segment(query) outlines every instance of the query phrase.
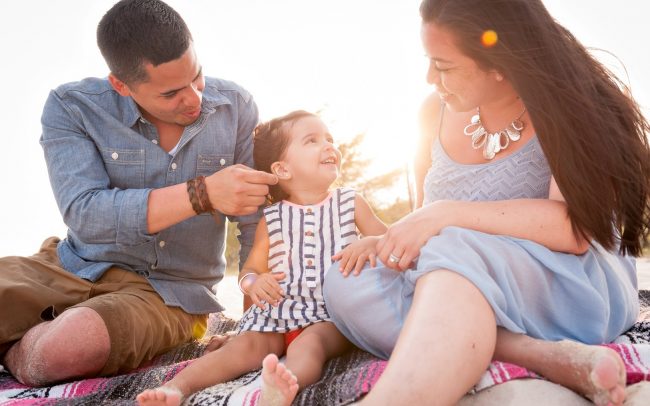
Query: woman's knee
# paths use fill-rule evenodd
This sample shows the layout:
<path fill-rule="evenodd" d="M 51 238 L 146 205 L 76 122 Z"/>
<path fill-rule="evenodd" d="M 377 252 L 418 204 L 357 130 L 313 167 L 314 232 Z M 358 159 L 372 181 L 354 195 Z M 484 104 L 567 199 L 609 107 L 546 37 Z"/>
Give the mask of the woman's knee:
<path fill-rule="evenodd" d="M 338 262 L 332 265 L 332 266 L 326 275 L 323 290 L 324 299 L 330 312 L 336 312 L 340 307 L 342 301 L 345 301 L 345 298 L 350 296 L 347 292 L 351 285 L 348 280 L 351 277 L 345 278 L 338 270 L 339 265 Z"/>

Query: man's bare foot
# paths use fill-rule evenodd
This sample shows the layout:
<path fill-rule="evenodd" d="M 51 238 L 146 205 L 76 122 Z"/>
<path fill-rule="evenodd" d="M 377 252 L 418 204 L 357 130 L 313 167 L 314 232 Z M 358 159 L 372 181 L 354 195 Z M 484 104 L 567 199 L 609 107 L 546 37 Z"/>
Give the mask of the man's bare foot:
<path fill-rule="evenodd" d="M 598 406 L 611 405 L 622 405 L 625 399 L 626 375 L 625 366 L 619 355 L 613 350 L 603 346 L 587 345 L 567 340 L 558 342 L 549 343 L 551 351 L 548 352 L 548 357 L 544 370 L 538 371 L 551 381 L 567 387 L 579 393 L 593 401 Z"/>
<path fill-rule="evenodd" d="M 287 369 L 285 365 L 280 362 L 275 354 L 268 354 L 263 361 L 262 378 L 263 380 L 260 401 L 260 406 L 289 406 L 295 397 L 299 387 L 295 376 Z"/>
<path fill-rule="evenodd" d="M 157 388 L 144 391 L 137 396 L 136 399 L 139 405 L 156 406 L 179 406 L 183 400 L 183 393 L 178 389 L 171 386 L 162 386 Z"/>

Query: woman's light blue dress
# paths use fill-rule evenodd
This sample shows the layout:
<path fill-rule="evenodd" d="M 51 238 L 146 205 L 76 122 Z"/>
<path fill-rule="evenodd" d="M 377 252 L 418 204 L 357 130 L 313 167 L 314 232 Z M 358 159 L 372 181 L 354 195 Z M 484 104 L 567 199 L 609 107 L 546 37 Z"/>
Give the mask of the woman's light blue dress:
<path fill-rule="evenodd" d="M 591 344 L 609 342 L 629 328 L 635 322 L 639 309 L 635 263 L 634 259 L 606 251 L 595 242 L 587 253 L 579 256 L 552 251 L 539 244 L 527 240 L 485 233 L 457 227 L 447 227 L 430 240 L 422 249 L 415 269 L 399 273 L 385 267 L 365 268 L 360 276 L 343 278 L 339 272 L 329 272 L 324 285 L 326 305 L 333 320 L 342 333 L 356 345 L 382 358 L 390 356 L 411 305 L 417 279 L 428 272 L 445 269 L 460 273 L 478 287 L 493 308 L 498 325 L 511 331 L 549 340 L 569 339 Z M 437 140 L 432 147 L 432 165 L 425 179 L 425 204 L 441 199 L 481 201 L 526 198 L 548 198 L 551 173 L 536 136 L 510 156 L 483 164 L 471 165 L 458 164 L 448 156 Z"/>

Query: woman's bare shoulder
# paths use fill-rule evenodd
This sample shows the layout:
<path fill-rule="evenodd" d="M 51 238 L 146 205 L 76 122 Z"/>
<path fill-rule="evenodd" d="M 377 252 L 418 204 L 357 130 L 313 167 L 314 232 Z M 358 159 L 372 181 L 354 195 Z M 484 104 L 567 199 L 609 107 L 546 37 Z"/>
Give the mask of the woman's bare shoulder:
<path fill-rule="evenodd" d="M 443 107 L 443 103 L 437 93 L 434 92 L 425 98 L 421 106 L 419 115 L 420 133 L 419 144 L 420 150 L 429 151 L 433 141 L 435 139 L 439 136 L 439 131 L 441 116 L 441 110 Z"/>
<path fill-rule="evenodd" d="M 437 126 L 439 125 L 442 106 L 442 102 L 438 94 L 434 92 L 425 98 L 421 106 L 419 115 L 421 132 L 424 134 L 437 134 Z"/>

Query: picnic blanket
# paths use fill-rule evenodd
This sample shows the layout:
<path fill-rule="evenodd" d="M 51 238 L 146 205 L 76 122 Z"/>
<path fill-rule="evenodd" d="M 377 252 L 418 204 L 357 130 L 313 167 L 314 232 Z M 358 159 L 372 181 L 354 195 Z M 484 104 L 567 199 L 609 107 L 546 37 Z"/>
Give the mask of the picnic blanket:
<path fill-rule="evenodd" d="M 5 371 L 0 372 L 0 405 L 49 405 L 54 404 L 77 405 L 133 405 L 135 396 L 144 389 L 156 387 L 169 380 L 193 360 L 201 355 L 205 347 L 205 342 L 191 342 L 162 355 L 131 373 L 108 378 L 87 379 L 41 388 L 29 388 L 20 384 Z M 343 405 L 351 403 L 366 394 L 377 380 L 386 366 L 386 362 L 360 350 L 354 350 L 344 356 L 331 360 L 326 366 L 321 380 L 301 391 L 293 405 Z M 607 344 L 620 354 L 626 365 L 628 385 L 645 380 L 650 381 L 650 291 L 640 291 L 641 309 L 639 320 L 631 329 L 622 335 L 612 344 Z M 213 386 L 193 395 L 186 401 L 186 405 L 235 405 L 254 404 L 259 395 L 260 381 L 260 372 L 256 371 L 229 382 Z M 478 391 L 510 380 L 524 378 L 541 378 L 536 374 L 515 365 L 494 361 L 473 390 Z M 209 333 L 215 334 L 228 332 L 235 328 L 237 322 L 218 313 L 210 316 Z"/>

